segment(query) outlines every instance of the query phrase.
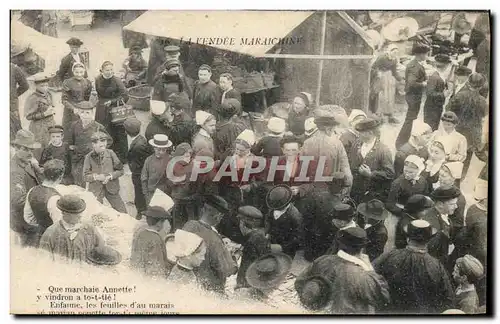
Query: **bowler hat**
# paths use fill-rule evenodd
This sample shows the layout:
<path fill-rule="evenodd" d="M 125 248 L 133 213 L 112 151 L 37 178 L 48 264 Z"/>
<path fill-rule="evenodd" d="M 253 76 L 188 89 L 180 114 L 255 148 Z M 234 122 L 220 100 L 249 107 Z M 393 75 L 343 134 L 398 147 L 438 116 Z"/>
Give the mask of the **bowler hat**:
<path fill-rule="evenodd" d="M 473 88 L 478 89 L 484 86 L 484 85 L 486 81 L 485 77 L 482 74 L 478 73 L 473 73 L 469 76 L 468 80 L 468 84 Z"/>
<path fill-rule="evenodd" d="M 437 54 L 434 59 L 436 63 L 447 64 L 451 63 L 451 60 L 449 56 L 444 54 Z"/>
<path fill-rule="evenodd" d="M 355 130 L 360 132 L 369 131 L 378 128 L 381 124 L 380 120 L 369 118 L 365 118 L 367 119 L 362 120 L 355 125 Z"/>
<path fill-rule="evenodd" d="M 337 235 L 337 241 L 342 244 L 349 247 L 357 248 L 366 246 L 369 242 L 367 235 L 365 230 L 361 228 L 356 226 L 357 227 L 350 227 L 346 229 L 340 230 Z"/>
<path fill-rule="evenodd" d="M 124 127 L 126 132 L 130 134 L 138 134 L 140 131 L 141 125 L 141 121 L 138 119 L 134 117 L 129 117 L 124 121 L 123 126 Z"/>
<path fill-rule="evenodd" d="M 108 246 L 98 246 L 90 251 L 87 256 L 87 260 L 92 263 L 99 265 L 115 265 L 121 262 L 122 258 L 121 254 L 116 250 Z"/>
<path fill-rule="evenodd" d="M 433 207 L 434 205 L 433 201 L 426 196 L 421 194 L 416 194 L 411 196 L 410 196 L 405 205 L 403 211 L 411 215 L 414 215 L 421 212 L 425 210 Z"/>
<path fill-rule="evenodd" d="M 454 124 L 458 124 L 459 120 L 458 121 L 458 117 L 454 112 L 448 111 L 444 113 L 441 118 L 441 121 L 450 122 Z"/>
<path fill-rule="evenodd" d="M 35 138 L 34 134 L 30 131 L 22 129 L 20 129 L 16 134 L 14 141 L 11 143 L 14 145 L 21 146 L 33 149 L 36 149 L 41 147 L 41 143 L 35 142 Z"/>
<path fill-rule="evenodd" d="M 85 110 L 89 110 L 94 108 L 96 107 L 96 103 L 92 101 L 80 101 L 82 102 L 75 103 L 74 106 L 79 109 Z"/>
<path fill-rule="evenodd" d="M 155 134 L 152 139 L 149 140 L 149 144 L 154 147 L 161 148 L 168 148 L 172 146 L 172 142 L 169 139 L 167 135 L 161 134 Z"/>
<path fill-rule="evenodd" d="M 407 235 L 409 239 L 418 242 L 428 242 L 431 238 L 437 231 L 434 227 L 432 227 L 428 221 L 420 219 L 411 221 L 407 226 L 403 228 Z"/>
<path fill-rule="evenodd" d="M 71 46 L 81 46 L 83 43 L 80 39 L 75 37 L 71 37 L 66 43 Z"/>
<path fill-rule="evenodd" d="M 64 128 L 60 125 L 56 125 L 48 127 L 48 132 L 51 133 L 62 133 L 64 132 Z"/>
<path fill-rule="evenodd" d="M 309 309 L 313 310 L 317 310 L 321 309 L 327 305 L 333 293 L 331 281 L 321 275 L 316 275 L 305 279 L 304 283 L 298 294 L 302 305 Z"/>
<path fill-rule="evenodd" d="M 379 220 L 383 220 L 387 218 L 389 213 L 388 212 L 384 207 L 384 203 L 379 200 L 375 199 L 374 199 L 372 200 L 371 200 L 366 203 L 362 203 L 358 206 L 357 211 L 364 216 L 370 219 Z"/>
<path fill-rule="evenodd" d="M 269 190 L 266 197 L 266 203 L 269 208 L 273 210 L 280 210 L 286 207 L 291 202 L 293 197 L 293 193 L 291 189 L 288 185 L 282 184 L 278 184 Z"/>
<path fill-rule="evenodd" d="M 165 66 L 166 70 L 168 70 L 173 67 L 178 66 L 180 66 L 180 64 L 179 60 L 175 59 L 169 59 L 165 62 Z"/>
<path fill-rule="evenodd" d="M 469 76 L 472 72 L 472 70 L 467 67 L 463 65 L 461 65 L 455 70 L 455 74 L 458 76 Z"/>
<path fill-rule="evenodd" d="M 229 206 L 226 200 L 220 196 L 212 194 L 208 194 L 210 195 L 206 195 L 203 197 L 204 203 L 218 210 L 223 213 L 227 213 L 229 210 Z"/>
<path fill-rule="evenodd" d="M 168 101 L 170 103 L 170 107 L 175 110 L 185 110 L 189 109 L 191 104 L 190 103 L 188 96 L 182 93 L 180 94 L 176 94 L 169 96 Z"/>
<path fill-rule="evenodd" d="M 355 215 L 354 210 L 352 206 L 348 204 L 341 203 L 334 206 L 334 208 L 332 218 L 335 219 L 348 221 L 352 220 Z"/>
<path fill-rule="evenodd" d="M 170 219 L 172 218 L 171 214 L 162 207 L 158 206 L 149 206 L 142 214 L 147 217 L 150 217 L 156 219 Z"/>
<path fill-rule="evenodd" d="M 180 51 L 180 47 L 175 45 L 169 45 L 164 47 L 165 52 L 178 52 Z"/>
<path fill-rule="evenodd" d="M 431 198 L 436 201 L 445 201 L 457 198 L 461 195 L 461 192 L 457 187 L 453 186 L 452 187 L 448 189 L 438 188 L 433 191 L 430 195 Z"/>
<path fill-rule="evenodd" d="M 83 212 L 86 208 L 86 204 L 84 200 L 77 196 L 78 195 L 68 194 L 70 195 L 65 195 L 60 198 L 57 202 L 57 206 L 61 211 L 69 213 L 73 213 L 75 214 Z"/>
<path fill-rule="evenodd" d="M 292 265 L 292 259 L 287 255 L 283 253 L 272 253 L 263 256 L 254 261 L 248 268 L 245 275 L 247 281 L 250 286 L 259 289 L 267 289 L 276 287 L 287 277 Z"/>
<path fill-rule="evenodd" d="M 417 54 L 424 54 L 429 52 L 430 51 L 430 47 L 426 45 L 422 44 L 415 44 L 412 50 L 412 52 L 414 55 Z"/>

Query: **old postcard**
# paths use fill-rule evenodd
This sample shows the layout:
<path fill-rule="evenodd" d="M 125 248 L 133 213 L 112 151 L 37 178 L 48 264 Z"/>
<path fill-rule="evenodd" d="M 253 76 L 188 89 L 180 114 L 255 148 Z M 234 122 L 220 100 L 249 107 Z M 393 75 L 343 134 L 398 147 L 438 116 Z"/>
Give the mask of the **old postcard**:
<path fill-rule="evenodd" d="M 354 11 L 317 10 L 301 11 L 12 10 L 10 25 L 10 152 L 11 314 L 164 314 L 490 314 L 491 302 L 487 297 L 488 181 L 490 77 L 490 13 L 486 11 Z"/>

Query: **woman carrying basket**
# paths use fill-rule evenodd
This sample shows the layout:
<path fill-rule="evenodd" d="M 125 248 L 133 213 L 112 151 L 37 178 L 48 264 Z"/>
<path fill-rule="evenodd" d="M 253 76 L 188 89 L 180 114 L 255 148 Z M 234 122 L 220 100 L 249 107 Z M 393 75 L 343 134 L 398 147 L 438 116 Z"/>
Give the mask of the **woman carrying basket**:
<path fill-rule="evenodd" d="M 127 136 L 123 124 L 116 124 L 112 123 L 111 109 L 125 104 L 129 98 L 127 91 L 124 84 L 119 78 L 114 75 L 113 64 L 109 61 L 105 61 L 101 67 L 101 74 L 95 78 L 95 83 L 96 91 L 98 95 L 98 100 L 95 120 L 99 123 L 105 126 L 107 131 L 113 139 L 113 143 L 111 149 L 115 152 L 122 163 L 127 163 L 126 157 L 128 148 Z"/>

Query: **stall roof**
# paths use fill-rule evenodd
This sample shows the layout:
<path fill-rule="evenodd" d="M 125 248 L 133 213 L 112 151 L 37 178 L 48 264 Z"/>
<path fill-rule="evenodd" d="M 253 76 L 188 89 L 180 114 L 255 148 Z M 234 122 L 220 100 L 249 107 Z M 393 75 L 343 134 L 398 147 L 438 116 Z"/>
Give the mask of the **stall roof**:
<path fill-rule="evenodd" d="M 65 40 L 45 35 L 25 25 L 18 21 L 11 21 L 11 41 L 22 46 L 30 47 L 34 52 L 42 57 L 45 61 L 45 70 L 51 72 L 56 72 L 56 71 L 63 56 L 69 53 L 68 45 L 65 42 Z"/>
<path fill-rule="evenodd" d="M 188 11 L 159 11 L 148 11 L 129 24 L 124 29 L 155 36 L 166 37 L 179 40 L 197 42 L 201 44 L 239 53 L 259 57 L 267 53 L 276 43 L 270 40 L 285 37 L 295 28 L 312 15 L 315 11 Z M 210 43 L 210 41 L 218 41 L 218 43 Z"/>

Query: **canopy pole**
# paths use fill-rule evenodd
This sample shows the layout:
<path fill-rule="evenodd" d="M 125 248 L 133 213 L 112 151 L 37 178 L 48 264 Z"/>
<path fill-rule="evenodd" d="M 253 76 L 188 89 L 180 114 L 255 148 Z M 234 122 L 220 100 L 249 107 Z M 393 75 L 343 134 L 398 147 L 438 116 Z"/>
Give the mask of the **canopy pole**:
<path fill-rule="evenodd" d="M 321 38 L 320 49 L 320 55 L 322 56 L 324 55 L 326 36 L 326 35 L 327 10 L 323 11 L 322 28 Z M 319 106 L 319 103 L 321 91 L 322 76 L 323 68 L 323 64 L 324 60 L 320 58 L 319 64 L 318 79 L 317 83 L 316 96 L 315 103 L 316 101 L 316 106 Z"/>

